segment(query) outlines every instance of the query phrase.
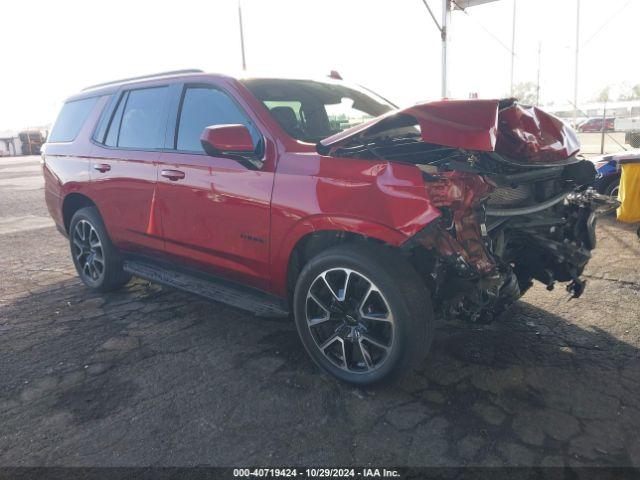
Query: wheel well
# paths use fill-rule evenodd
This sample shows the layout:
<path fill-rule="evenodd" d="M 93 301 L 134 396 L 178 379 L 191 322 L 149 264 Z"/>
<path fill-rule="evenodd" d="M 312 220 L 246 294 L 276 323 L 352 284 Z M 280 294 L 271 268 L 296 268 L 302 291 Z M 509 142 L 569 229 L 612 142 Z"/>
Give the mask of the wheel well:
<path fill-rule="evenodd" d="M 84 195 L 76 193 L 71 193 L 65 197 L 62 208 L 64 225 L 66 231 L 69 232 L 70 223 L 73 216 L 79 209 L 96 205 L 91 199 Z"/>
<path fill-rule="evenodd" d="M 345 243 L 370 242 L 380 244 L 385 244 L 381 240 L 346 231 L 321 231 L 308 234 L 300 239 L 295 246 L 290 256 L 287 273 L 287 284 L 288 300 L 291 302 L 296 281 L 300 273 L 308 261 L 323 251 L 336 245 Z"/>

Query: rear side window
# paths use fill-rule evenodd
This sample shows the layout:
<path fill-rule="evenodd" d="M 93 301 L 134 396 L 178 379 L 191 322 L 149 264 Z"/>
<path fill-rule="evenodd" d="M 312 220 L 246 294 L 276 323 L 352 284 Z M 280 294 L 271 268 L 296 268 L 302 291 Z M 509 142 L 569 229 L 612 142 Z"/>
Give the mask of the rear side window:
<path fill-rule="evenodd" d="M 76 138 L 79 132 L 96 102 L 98 97 L 72 101 L 65 103 L 60 112 L 49 136 L 48 141 L 52 143 L 57 142 L 71 142 Z"/>
<path fill-rule="evenodd" d="M 122 115 L 117 143 L 118 147 L 146 149 L 162 148 L 164 141 L 164 129 L 165 125 L 164 110 L 164 105 L 166 97 L 167 86 L 129 91 Z M 116 125 L 112 121 L 112 128 Z"/>
<path fill-rule="evenodd" d="M 123 112 L 127 97 L 128 94 L 126 94 L 121 97 L 116 110 L 112 118 L 109 130 L 104 143 L 108 146 L 115 147 L 117 146 L 119 130 Z"/>
<path fill-rule="evenodd" d="M 261 137 L 257 129 L 249 120 L 246 115 L 234 101 L 225 93 L 215 88 L 209 87 L 188 87 L 184 93 L 177 134 L 176 145 L 177 150 L 197 152 L 203 151 L 200 141 L 200 137 L 204 129 L 208 126 L 224 124 L 241 124 L 247 127 L 253 139 L 254 149 L 257 145 Z"/>
<path fill-rule="evenodd" d="M 168 88 L 165 86 L 126 91 L 121 95 L 115 108 L 111 114 L 107 113 L 107 117 L 101 121 L 94 138 L 98 142 L 111 147 L 121 147 L 139 149 L 158 149 L 164 146 L 165 120 L 165 106 Z"/>

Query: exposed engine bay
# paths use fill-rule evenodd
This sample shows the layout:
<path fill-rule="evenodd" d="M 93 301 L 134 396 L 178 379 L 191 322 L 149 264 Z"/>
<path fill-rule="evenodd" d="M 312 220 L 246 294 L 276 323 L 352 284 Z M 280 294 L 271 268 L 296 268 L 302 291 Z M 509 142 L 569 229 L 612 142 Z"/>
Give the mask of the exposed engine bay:
<path fill-rule="evenodd" d="M 617 207 L 617 201 L 598 194 L 588 186 L 596 178 L 593 164 L 576 156 L 579 147 L 574 133 L 559 120 L 532 107 L 521 107 L 512 99 L 496 101 L 494 118 L 489 118 L 490 108 L 481 111 L 480 127 L 473 121 L 460 123 L 450 116 L 443 119 L 424 109 L 418 112 L 407 110 L 377 121 L 351 135 L 343 133 L 337 141 L 330 139 L 319 146 L 319 151 L 342 157 L 368 158 L 415 164 L 422 172 L 428 197 L 441 212 L 441 216 L 408 241 L 403 247 L 431 289 L 434 307 L 439 316 L 481 322 L 490 321 L 529 289 L 537 279 L 550 290 L 559 282 L 567 282 L 566 288 L 571 298 L 577 298 L 583 293 L 586 281 L 580 277 L 596 244 L 595 229 L 597 215 Z M 470 127 L 471 149 L 448 145 L 465 143 L 455 140 L 456 129 L 462 137 Z M 441 130 L 434 134 L 433 125 Z M 430 133 L 425 133 L 425 127 L 431 127 Z"/>

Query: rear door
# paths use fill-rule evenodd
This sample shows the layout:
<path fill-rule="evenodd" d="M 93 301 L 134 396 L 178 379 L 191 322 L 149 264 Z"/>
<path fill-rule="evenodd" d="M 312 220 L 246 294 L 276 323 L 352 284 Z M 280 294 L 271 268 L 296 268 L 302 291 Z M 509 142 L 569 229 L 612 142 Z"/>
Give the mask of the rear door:
<path fill-rule="evenodd" d="M 167 150 L 159 167 L 158 195 L 167 254 L 185 265 L 204 270 L 260 288 L 268 288 L 270 203 L 274 174 L 273 161 L 265 162 L 262 169 L 253 170 L 231 159 L 206 155 L 200 143 L 200 135 L 206 126 L 221 124 L 245 124 L 251 133 L 256 149 L 264 149 L 264 138 L 248 114 L 234 97 L 216 84 L 181 84 L 169 121 L 171 128 L 175 121 L 174 135 L 168 138 Z"/>
<path fill-rule="evenodd" d="M 92 151 L 91 175 L 93 196 L 104 219 L 109 234 L 116 246 L 131 251 L 145 252 L 149 250 L 162 252 L 163 244 L 155 201 L 155 189 L 167 122 L 167 104 L 170 86 L 160 85 L 142 88 L 124 89 L 116 93 L 111 107 L 101 121 L 94 136 L 95 146 Z"/>

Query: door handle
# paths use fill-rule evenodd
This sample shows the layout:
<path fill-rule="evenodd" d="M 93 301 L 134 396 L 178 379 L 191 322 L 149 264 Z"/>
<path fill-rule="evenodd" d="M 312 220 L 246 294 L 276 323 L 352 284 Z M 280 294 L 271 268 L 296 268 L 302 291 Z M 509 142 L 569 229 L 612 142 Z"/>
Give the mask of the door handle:
<path fill-rule="evenodd" d="M 108 164 L 97 164 L 93 166 L 94 170 L 96 170 L 102 173 L 104 173 L 111 170 L 111 166 Z"/>
<path fill-rule="evenodd" d="M 175 181 L 180 180 L 185 178 L 185 174 L 183 171 L 175 170 L 162 170 L 161 172 L 161 176 L 167 178 L 172 181 Z"/>

